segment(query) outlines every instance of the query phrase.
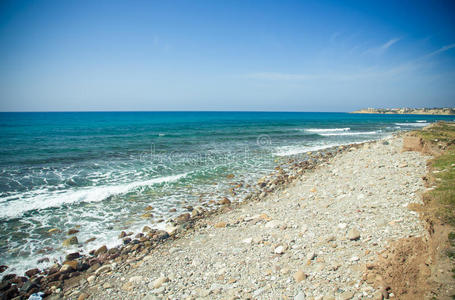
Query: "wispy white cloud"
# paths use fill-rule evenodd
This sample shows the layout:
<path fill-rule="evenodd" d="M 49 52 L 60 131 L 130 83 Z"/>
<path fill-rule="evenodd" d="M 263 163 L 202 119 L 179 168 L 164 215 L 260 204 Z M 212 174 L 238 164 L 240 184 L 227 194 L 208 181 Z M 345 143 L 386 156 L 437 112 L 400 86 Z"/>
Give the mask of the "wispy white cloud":
<path fill-rule="evenodd" d="M 374 47 L 367 50 L 363 53 L 369 53 L 373 54 L 378 55 L 385 53 L 389 48 L 401 40 L 403 38 L 392 38 L 383 44 L 378 47 Z"/>
<path fill-rule="evenodd" d="M 455 43 L 454 43 L 452 44 L 451 44 L 444 46 L 439 49 L 428 54 L 424 56 L 423 57 L 423 58 L 427 58 L 432 57 L 439 54 L 447 51 L 453 48 L 455 48 Z"/>

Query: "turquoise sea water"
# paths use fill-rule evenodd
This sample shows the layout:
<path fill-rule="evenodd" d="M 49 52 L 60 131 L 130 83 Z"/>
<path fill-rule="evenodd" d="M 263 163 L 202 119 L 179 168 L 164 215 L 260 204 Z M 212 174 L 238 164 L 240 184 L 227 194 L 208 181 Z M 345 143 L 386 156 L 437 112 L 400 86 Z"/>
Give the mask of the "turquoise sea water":
<path fill-rule="evenodd" d="M 225 195 L 240 200 L 249 191 L 245 188 L 232 197 L 229 192 L 233 182 L 253 183 L 260 177 L 270 172 L 279 160 L 332 146 L 382 138 L 396 131 L 421 127 L 437 120 L 454 120 L 453 116 L 381 115 L 364 115 L 339 113 L 223 112 L 67 112 L 63 113 L 0 113 L 0 264 L 10 265 L 9 272 L 21 272 L 36 265 L 39 258 L 61 259 L 65 251 L 74 250 L 86 251 L 102 244 L 115 245 L 120 230 L 139 230 L 144 224 L 159 226 L 158 219 L 167 219 L 185 211 L 184 206 L 201 204 Z M 73 249 L 63 249 L 60 243 L 67 237 L 65 233 L 70 227 L 80 230 L 77 236 L 81 244 Z M 153 206 L 153 217 L 145 219 L 141 216 L 148 205 Z M 63 233 L 50 235 L 47 230 L 58 227 Z M 82 242 L 92 237 L 97 239 L 88 245 Z M 226 178 L 227 174 L 235 174 L 233 179 Z"/>

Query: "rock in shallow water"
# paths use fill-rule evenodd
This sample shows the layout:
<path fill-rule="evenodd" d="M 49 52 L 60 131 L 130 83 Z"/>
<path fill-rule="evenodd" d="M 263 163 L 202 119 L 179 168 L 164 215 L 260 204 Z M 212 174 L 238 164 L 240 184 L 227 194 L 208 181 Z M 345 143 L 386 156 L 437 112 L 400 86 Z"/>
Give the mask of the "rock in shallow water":
<path fill-rule="evenodd" d="M 67 247 L 69 246 L 78 244 L 78 240 L 76 236 L 73 236 L 69 238 L 65 240 L 64 240 L 62 244 Z"/>

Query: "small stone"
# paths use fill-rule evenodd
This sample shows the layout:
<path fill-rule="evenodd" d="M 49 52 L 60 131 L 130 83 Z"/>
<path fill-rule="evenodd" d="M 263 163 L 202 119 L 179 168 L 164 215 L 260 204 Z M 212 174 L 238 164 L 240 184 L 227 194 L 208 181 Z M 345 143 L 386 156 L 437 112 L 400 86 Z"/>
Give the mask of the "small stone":
<path fill-rule="evenodd" d="M 226 178 L 231 179 L 235 177 L 235 175 L 233 174 L 228 174 L 226 177 Z"/>
<path fill-rule="evenodd" d="M 69 260 L 71 261 L 66 261 L 62 264 L 70 266 L 73 270 L 77 270 L 78 262 L 74 260 Z"/>
<path fill-rule="evenodd" d="M 153 282 L 153 287 L 156 289 L 161 287 L 163 284 L 164 283 L 168 282 L 169 280 L 169 278 L 165 277 L 161 277 L 157 279 Z"/>
<path fill-rule="evenodd" d="M 130 282 L 136 285 L 138 285 L 142 283 L 143 283 L 143 277 L 141 276 L 134 276 L 130 278 L 129 281 Z"/>
<path fill-rule="evenodd" d="M 72 228 L 74 229 L 69 229 L 67 233 L 68 235 L 72 235 L 78 233 L 79 231 L 79 230 Z"/>
<path fill-rule="evenodd" d="M 49 229 L 48 232 L 50 234 L 60 233 L 62 231 L 60 229 L 56 228 L 51 228 L 53 229 Z"/>
<path fill-rule="evenodd" d="M 33 269 L 31 269 L 25 272 L 25 275 L 30 278 L 39 273 L 40 272 L 39 269 L 35 268 Z"/>
<path fill-rule="evenodd" d="M 95 251 L 95 255 L 97 256 L 101 254 L 106 253 L 108 250 L 106 245 L 104 245 L 102 246 Z"/>
<path fill-rule="evenodd" d="M 279 246 L 274 249 L 274 253 L 277 254 L 283 254 L 285 250 L 284 246 L 281 245 Z"/>
<path fill-rule="evenodd" d="M 231 201 L 226 197 L 225 196 L 222 200 L 218 201 L 218 204 L 221 205 L 230 205 L 231 203 Z"/>
<path fill-rule="evenodd" d="M 152 209 L 154 208 L 150 205 L 146 207 L 145 210 L 146 211 L 154 210 Z"/>
<path fill-rule="evenodd" d="M 356 262 L 354 261 L 359 261 L 360 259 L 360 258 L 356 256 L 352 256 L 354 257 L 351 257 L 351 261 Z"/>
<path fill-rule="evenodd" d="M 214 227 L 217 228 L 224 228 L 228 225 L 227 224 L 226 222 L 219 222 L 215 224 Z"/>
<path fill-rule="evenodd" d="M 147 226 L 144 226 L 142 230 L 143 234 L 144 233 L 152 232 L 153 231 L 151 227 Z"/>
<path fill-rule="evenodd" d="M 111 271 L 112 269 L 110 265 L 104 265 L 100 267 L 95 271 L 95 274 L 99 274 Z"/>
<path fill-rule="evenodd" d="M 294 298 L 294 300 L 305 300 L 305 295 L 301 290 Z"/>
<path fill-rule="evenodd" d="M 282 221 L 278 220 L 274 220 L 267 222 L 265 225 L 266 228 L 278 228 L 284 225 L 284 223 Z"/>
<path fill-rule="evenodd" d="M 65 264 L 60 268 L 60 273 L 62 273 L 63 274 L 72 272 L 74 270 L 71 265 Z"/>
<path fill-rule="evenodd" d="M 352 241 L 357 240 L 360 238 L 360 232 L 355 228 L 351 228 L 353 229 L 350 229 L 347 235 L 348 239 Z"/>
<path fill-rule="evenodd" d="M 80 253 L 78 252 L 73 252 L 75 253 L 70 253 L 67 255 L 66 256 L 66 260 L 72 260 L 76 259 L 80 257 Z"/>
<path fill-rule="evenodd" d="M 340 295 L 340 299 L 343 300 L 349 300 L 353 298 L 354 297 L 354 293 L 348 291 L 346 292 L 345 292 Z"/>
<path fill-rule="evenodd" d="M 96 277 L 95 275 L 92 275 L 87 278 L 87 282 L 91 283 L 95 281 Z"/>
<path fill-rule="evenodd" d="M 298 283 L 306 279 L 307 277 L 307 275 L 302 271 L 300 270 L 296 272 L 293 276 L 293 277 L 297 283 Z"/>
<path fill-rule="evenodd" d="M 339 223 L 338 226 L 339 229 L 345 229 L 347 226 L 347 224 L 345 223 Z"/>
<path fill-rule="evenodd" d="M 85 293 L 81 293 L 77 299 L 78 300 L 84 300 L 89 298 L 89 295 Z"/>
<path fill-rule="evenodd" d="M 185 223 L 189 221 L 191 217 L 190 213 L 185 213 L 180 215 L 175 219 L 175 221 L 176 223 L 181 224 Z"/>
<path fill-rule="evenodd" d="M 107 282 L 103 284 L 103 288 L 106 289 L 112 288 L 112 285 L 108 282 Z"/>
<path fill-rule="evenodd" d="M 251 244 L 253 240 L 252 238 L 247 238 L 243 240 L 242 239 L 242 243 L 249 244 Z"/>
<path fill-rule="evenodd" d="M 313 260 L 316 256 L 316 253 L 314 252 L 309 252 L 307 255 L 307 259 L 309 260 Z"/>

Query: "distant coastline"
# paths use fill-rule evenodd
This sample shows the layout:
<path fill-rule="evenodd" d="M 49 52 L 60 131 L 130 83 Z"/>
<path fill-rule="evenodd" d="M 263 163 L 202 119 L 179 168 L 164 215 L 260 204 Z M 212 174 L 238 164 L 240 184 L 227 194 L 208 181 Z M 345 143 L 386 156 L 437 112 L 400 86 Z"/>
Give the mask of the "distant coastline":
<path fill-rule="evenodd" d="M 407 114 L 428 115 L 455 115 L 455 108 L 383 108 L 366 108 L 368 109 L 363 109 L 351 112 L 357 114 Z"/>

